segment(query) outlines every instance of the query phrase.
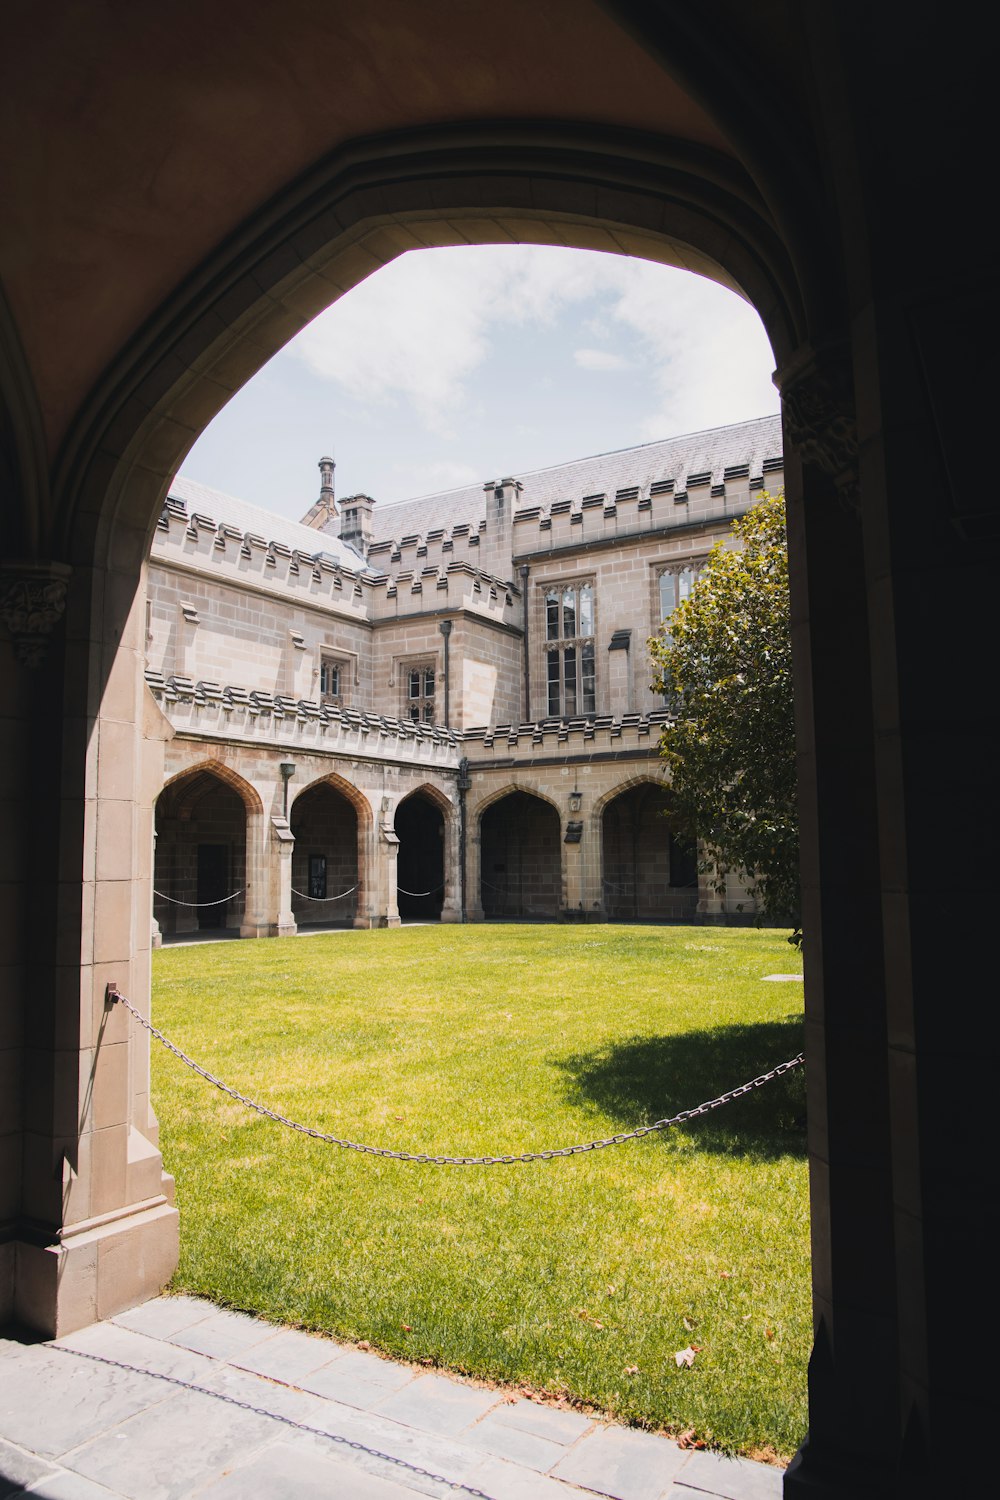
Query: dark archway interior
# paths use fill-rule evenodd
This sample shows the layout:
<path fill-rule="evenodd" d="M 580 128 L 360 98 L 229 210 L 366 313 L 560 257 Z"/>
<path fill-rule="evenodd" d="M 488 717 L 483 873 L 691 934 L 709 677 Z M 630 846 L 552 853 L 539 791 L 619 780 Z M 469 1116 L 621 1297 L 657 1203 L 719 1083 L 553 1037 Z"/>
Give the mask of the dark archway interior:
<path fill-rule="evenodd" d="M 619 920 L 658 921 L 685 921 L 694 918 L 698 898 L 696 857 L 691 844 L 675 835 L 669 824 L 670 798 L 664 788 L 644 783 L 624 791 L 605 806 L 602 819 L 603 868 L 602 873 L 604 900 L 609 917 Z"/>
<path fill-rule="evenodd" d="M 347 797 L 329 783 L 323 782 L 309 789 L 296 798 L 291 810 L 290 824 L 295 843 L 292 859 L 292 910 L 299 926 L 330 926 L 351 925 L 358 909 L 359 881 L 358 819 L 356 810 Z"/>
<path fill-rule="evenodd" d="M 439 920 L 444 896 L 444 820 L 442 812 L 431 799 L 416 792 L 399 804 L 395 816 L 395 830 L 399 840 L 397 868 L 397 905 L 400 917 L 409 919 Z"/>
<path fill-rule="evenodd" d="M 153 911 L 163 935 L 176 935 L 197 930 L 220 930 L 239 926 L 245 905 L 246 865 L 246 809 L 238 793 L 208 770 L 197 770 L 168 785 L 157 800 L 155 820 L 156 834 Z"/>
<path fill-rule="evenodd" d="M 561 900 L 560 824 L 558 814 L 551 805 L 528 793 L 517 791 L 507 795 L 486 809 L 481 820 L 481 867 L 482 905 L 486 916 L 497 918 L 553 918 L 559 915 Z"/>

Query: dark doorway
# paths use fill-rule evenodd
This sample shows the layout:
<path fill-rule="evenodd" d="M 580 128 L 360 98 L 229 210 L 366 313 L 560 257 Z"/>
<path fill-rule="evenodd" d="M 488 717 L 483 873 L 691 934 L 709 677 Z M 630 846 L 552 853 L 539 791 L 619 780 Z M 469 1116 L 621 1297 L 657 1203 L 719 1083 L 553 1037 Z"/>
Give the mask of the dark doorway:
<path fill-rule="evenodd" d="M 229 876 L 230 850 L 226 844 L 199 844 L 197 848 L 197 882 L 198 926 L 203 929 L 213 929 L 225 925 L 225 909 L 230 891 Z"/>
<path fill-rule="evenodd" d="M 605 805 L 602 822 L 603 848 L 603 889 L 606 912 L 611 920 L 642 921 L 693 921 L 698 899 L 696 851 L 691 843 L 675 835 L 669 825 L 670 805 L 669 793 L 661 787 L 645 783 L 628 789 Z"/>
<path fill-rule="evenodd" d="M 395 813 L 395 830 L 399 839 L 397 869 L 397 904 L 400 917 L 406 919 L 439 920 L 443 904 L 444 890 L 444 818 L 442 812 L 429 797 L 417 791 L 400 803 Z"/>
<path fill-rule="evenodd" d="M 562 883 L 559 815 L 551 805 L 528 793 L 517 791 L 507 795 L 486 809 L 481 820 L 481 868 L 482 904 L 486 917 L 552 919 L 558 917 L 561 909 Z"/>
<path fill-rule="evenodd" d="M 292 806 L 290 822 L 295 841 L 292 862 L 292 910 L 298 926 L 351 926 L 359 908 L 359 833 L 357 812 L 350 800 L 332 784 L 321 781 L 299 795 Z"/>

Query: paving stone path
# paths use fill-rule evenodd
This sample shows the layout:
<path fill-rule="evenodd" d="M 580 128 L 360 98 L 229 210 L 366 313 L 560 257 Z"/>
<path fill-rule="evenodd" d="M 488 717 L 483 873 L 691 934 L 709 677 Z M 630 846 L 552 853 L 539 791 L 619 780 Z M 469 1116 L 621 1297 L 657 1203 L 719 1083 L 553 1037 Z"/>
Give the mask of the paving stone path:
<path fill-rule="evenodd" d="M 412 1500 L 414 1496 L 468 1500 L 732 1500 L 781 1500 L 781 1472 L 771 1467 L 681 1449 L 665 1438 L 597 1422 L 580 1413 L 546 1406 L 389 1361 L 314 1335 L 282 1329 L 190 1297 L 164 1297 L 56 1342 L 31 1344 L 0 1336 L 0 1500 L 22 1493 L 51 1500 L 180 1500 L 194 1496 L 230 1500 Z"/>

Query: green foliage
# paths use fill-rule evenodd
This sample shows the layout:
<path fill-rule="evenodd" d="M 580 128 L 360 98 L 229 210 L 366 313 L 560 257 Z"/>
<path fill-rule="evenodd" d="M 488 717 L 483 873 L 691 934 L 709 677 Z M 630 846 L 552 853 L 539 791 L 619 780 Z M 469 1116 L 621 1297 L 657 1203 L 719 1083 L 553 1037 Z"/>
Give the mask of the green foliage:
<path fill-rule="evenodd" d="M 681 603 L 651 642 L 656 690 L 673 697 L 677 720 L 664 731 L 660 751 L 670 763 L 676 821 L 683 832 L 700 839 L 720 889 L 729 871 L 744 870 L 766 917 L 798 926 L 800 909 L 797 801 L 784 495 L 766 496 L 735 524 L 730 538 L 715 544 L 689 598 Z"/>

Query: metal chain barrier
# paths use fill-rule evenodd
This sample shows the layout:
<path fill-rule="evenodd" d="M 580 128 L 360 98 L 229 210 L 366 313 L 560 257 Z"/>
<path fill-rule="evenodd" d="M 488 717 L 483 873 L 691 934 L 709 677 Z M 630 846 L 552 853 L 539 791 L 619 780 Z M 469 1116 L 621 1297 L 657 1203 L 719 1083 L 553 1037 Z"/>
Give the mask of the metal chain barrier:
<path fill-rule="evenodd" d="M 644 1137 L 702 1116 L 761 1087 L 805 1062 L 804 1052 L 737 1087 L 687 1110 L 631 1131 L 559 1148 L 494 1156 L 449 1156 L 418 1153 L 358 1143 L 306 1126 L 248 1097 L 220 1080 L 194 1061 L 147 1020 L 113 984 L 107 984 L 106 1004 L 121 1003 L 141 1025 L 190 1069 L 232 1099 L 264 1117 L 315 1140 L 359 1153 L 424 1165 L 453 1166 L 488 1166 L 518 1164 L 565 1157 L 601 1149 Z"/>
<path fill-rule="evenodd" d="M 244 893 L 247 888 L 241 888 L 218 900 L 203 902 L 188 902 L 171 897 L 153 888 L 153 894 L 161 899 L 180 906 L 195 908 L 200 907 L 211 907 L 225 903 Z"/>
<path fill-rule="evenodd" d="M 414 898 L 431 896 L 436 894 L 444 889 L 443 883 L 427 891 L 419 892 L 409 891 L 397 886 L 397 893 L 405 895 Z"/>
<path fill-rule="evenodd" d="M 358 889 L 357 883 L 344 891 L 335 895 L 322 898 L 313 897 L 292 887 L 291 892 L 302 899 L 319 903 L 341 900 L 353 893 Z"/>

